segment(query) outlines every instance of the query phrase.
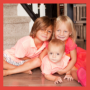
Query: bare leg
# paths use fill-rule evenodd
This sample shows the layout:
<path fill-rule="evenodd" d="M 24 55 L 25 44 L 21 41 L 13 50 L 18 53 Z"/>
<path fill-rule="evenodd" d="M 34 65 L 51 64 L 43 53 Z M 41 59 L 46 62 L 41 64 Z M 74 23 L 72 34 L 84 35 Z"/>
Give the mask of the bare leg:
<path fill-rule="evenodd" d="M 5 60 L 3 60 L 3 69 L 13 69 L 16 68 L 17 66 L 7 63 Z M 5 59 L 5 58 L 4 58 Z"/>
<path fill-rule="evenodd" d="M 4 57 L 3 64 L 3 69 L 8 70 L 13 69 L 17 67 L 19 67 L 14 65 L 8 63 L 8 62 L 5 61 L 5 59 Z M 27 71 L 21 73 L 25 73 L 32 74 L 31 70 L 29 70 Z"/>
<path fill-rule="evenodd" d="M 29 70 L 31 70 L 40 66 L 41 64 L 41 62 L 39 58 L 34 58 L 26 62 L 22 65 L 15 68 L 11 70 L 3 70 L 3 76 L 14 74 L 23 72 Z"/>
<path fill-rule="evenodd" d="M 77 68 L 73 67 L 72 71 L 71 69 L 71 74 L 74 80 L 75 79 L 77 81 L 78 81 L 77 72 Z"/>

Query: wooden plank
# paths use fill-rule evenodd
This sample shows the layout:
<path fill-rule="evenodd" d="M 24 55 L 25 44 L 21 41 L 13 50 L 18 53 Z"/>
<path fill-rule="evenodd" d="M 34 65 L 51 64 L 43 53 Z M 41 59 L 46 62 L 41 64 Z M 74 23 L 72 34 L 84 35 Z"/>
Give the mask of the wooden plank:
<path fill-rule="evenodd" d="M 64 15 L 67 16 L 67 4 L 64 4 Z"/>
<path fill-rule="evenodd" d="M 60 14 L 60 7 L 58 3 L 57 6 L 57 18 Z"/>
<path fill-rule="evenodd" d="M 83 23 L 74 23 L 74 25 L 83 25 Z"/>
<path fill-rule="evenodd" d="M 86 4 L 75 4 L 75 6 L 86 6 Z"/>
<path fill-rule="evenodd" d="M 75 23 L 76 20 L 76 7 L 73 7 L 73 19 Z"/>
<path fill-rule="evenodd" d="M 77 6 L 77 21 L 79 21 L 79 6 Z"/>
<path fill-rule="evenodd" d="M 86 11 L 85 13 L 86 9 L 85 11 L 85 6 L 83 6 L 83 17 L 87 16 L 86 15 Z"/>
<path fill-rule="evenodd" d="M 81 37 L 79 38 L 83 39 L 84 35 L 83 37 L 83 26 L 82 25 L 80 26 L 81 32 L 81 36 L 80 34 Z"/>
<path fill-rule="evenodd" d="M 80 22 L 82 18 L 81 19 L 82 15 L 82 6 L 80 6 Z"/>
<path fill-rule="evenodd" d="M 78 36 L 81 37 L 81 34 L 80 25 L 78 25 Z"/>
<path fill-rule="evenodd" d="M 85 23 L 86 25 L 86 21 L 76 21 L 76 23 Z"/>
<path fill-rule="evenodd" d="M 86 20 L 86 17 L 81 17 L 81 20 Z"/>
<path fill-rule="evenodd" d="M 86 26 L 84 26 L 84 40 L 86 40 Z"/>
<path fill-rule="evenodd" d="M 84 41 L 84 39 L 78 39 L 77 37 L 76 41 Z"/>

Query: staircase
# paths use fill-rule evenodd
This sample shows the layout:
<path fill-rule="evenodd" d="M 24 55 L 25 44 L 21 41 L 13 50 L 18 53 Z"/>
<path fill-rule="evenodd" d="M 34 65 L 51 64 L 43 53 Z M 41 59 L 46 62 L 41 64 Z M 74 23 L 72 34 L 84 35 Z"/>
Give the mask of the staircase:
<path fill-rule="evenodd" d="M 31 20 L 29 16 L 17 16 L 17 5 L 19 4 L 3 4 L 3 50 L 11 48 L 13 46 L 14 46 L 18 39 L 20 39 L 22 37 L 29 35 L 29 23 Z"/>

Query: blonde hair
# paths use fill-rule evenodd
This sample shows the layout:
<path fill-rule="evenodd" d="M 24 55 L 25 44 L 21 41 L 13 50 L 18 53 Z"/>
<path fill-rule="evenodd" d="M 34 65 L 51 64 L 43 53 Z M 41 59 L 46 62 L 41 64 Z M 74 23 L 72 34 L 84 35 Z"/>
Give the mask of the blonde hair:
<path fill-rule="evenodd" d="M 39 29 L 44 29 L 44 30 L 49 26 L 51 25 L 52 27 L 52 31 L 53 29 L 53 20 L 50 18 L 46 16 L 42 16 L 44 17 L 37 18 L 35 21 L 30 33 L 30 37 L 31 36 L 34 38 L 36 35 L 37 31 L 41 30 Z"/>
<path fill-rule="evenodd" d="M 49 42 L 48 47 L 49 50 L 50 46 L 52 46 L 52 45 L 56 47 L 54 48 L 59 47 L 60 47 L 63 53 L 65 52 L 65 43 L 62 41 L 58 39 L 53 39 Z"/>
<path fill-rule="evenodd" d="M 60 23 L 64 22 L 68 27 L 68 28 L 71 33 L 70 37 L 75 41 L 76 41 L 77 35 L 74 25 L 71 19 L 67 16 L 60 16 L 56 18 L 54 25 L 54 28 L 55 30 L 59 22 L 59 26 L 60 24 Z"/>

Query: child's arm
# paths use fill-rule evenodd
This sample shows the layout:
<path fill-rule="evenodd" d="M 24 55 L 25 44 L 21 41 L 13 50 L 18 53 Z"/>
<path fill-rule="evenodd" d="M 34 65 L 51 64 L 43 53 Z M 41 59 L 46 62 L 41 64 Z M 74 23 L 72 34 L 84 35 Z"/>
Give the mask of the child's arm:
<path fill-rule="evenodd" d="M 60 83 L 62 83 L 62 81 L 61 77 L 52 75 L 50 74 L 44 74 L 44 77 L 48 80 L 54 81 L 55 84 Z"/>
<path fill-rule="evenodd" d="M 67 72 L 72 69 L 75 63 L 76 63 L 76 58 L 77 60 L 76 56 L 77 58 L 76 53 L 76 49 L 75 49 L 71 51 L 70 52 L 71 60 L 66 68 L 57 72 L 60 74 L 63 74 Z"/>
<path fill-rule="evenodd" d="M 26 57 L 20 58 L 18 59 L 23 60 L 31 59 L 31 58 L 24 56 Z"/>
<path fill-rule="evenodd" d="M 39 56 L 39 57 L 42 62 L 42 58 L 43 59 L 46 54 L 47 56 L 47 48 L 45 48 L 41 53 Z"/>

